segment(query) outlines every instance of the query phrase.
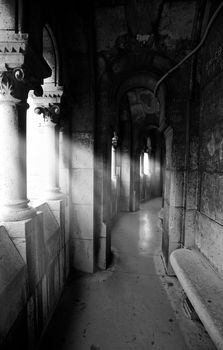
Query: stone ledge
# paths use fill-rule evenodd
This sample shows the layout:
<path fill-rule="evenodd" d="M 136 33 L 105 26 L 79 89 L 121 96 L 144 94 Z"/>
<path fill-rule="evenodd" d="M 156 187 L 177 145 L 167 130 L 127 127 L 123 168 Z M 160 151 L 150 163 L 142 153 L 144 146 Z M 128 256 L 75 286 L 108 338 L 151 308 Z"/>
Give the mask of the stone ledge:
<path fill-rule="evenodd" d="M 198 251 L 194 249 L 191 250 L 187 249 L 176 249 L 170 256 L 170 261 L 174 271 L 190 301 L 202 322 L 216 346 L 218 350 L 223 350 L 223 302 L 222 304 L 223 296 L 223 281 L 222 276 L 218 275 L 205 257 Z"/>

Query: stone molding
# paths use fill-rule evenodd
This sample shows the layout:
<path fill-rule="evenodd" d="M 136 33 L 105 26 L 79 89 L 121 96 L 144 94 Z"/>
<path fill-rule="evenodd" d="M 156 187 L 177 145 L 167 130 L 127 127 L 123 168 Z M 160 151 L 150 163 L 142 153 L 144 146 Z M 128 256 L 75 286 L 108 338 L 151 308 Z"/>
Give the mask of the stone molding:
<path fill-rule="evenodd" d="M 36 96 L 34 91 L 32 91 L 31 96 L 33 100 L 36 107 L 35 106 L 34 112 L 40 115 L 41 113 L 43 116 L 44 122 L 48 122 L 56 123 L 56 125 L 59 121 L 60 113 L 60 105 L 61 99 L 63 92 L 63 87 L 61 86 L 57 86 L 49 84 L 45 84 L 42 86 L 43 92 L 42 96 Z"/>
<path fill-rule="evenodd" d="M 54 103 L 52 104 L 48 103 L 50 104 L 47 106 L 37 106 L 34 110 L 35 113 L 39 115 L 43 114 L 43 119 L 44 125 L 47 124 L 51 125 L 53 122 L 53 124 L 57 124 L 59 121 L 60 108 L 59 104 Z"/>
<path fill-rule="evenodd" d="M 43 82 L 44 79 L 51 75 L 51 70 L 42 55 L 36 53 L 31 47 L 28 42 L 28 34 L 18 34 L 9 32 L 5 33 L 0 32 L 0 70 L 7 92 L 10 84 L 11 86 L 11 92 L 10 94 L 17 98 L 22 99 L 26 98 L 29 90 L 34 89 L 32 90 L 38 89 Z M 4 82 L 8 79 L 8 85 Z"/>
<path fill-rule="evenodd" d="M 63 95 L 63 87 L 58 85 L 55 86 L 54 84 L 46 84 L 42 85 L 42 96 L 38 96 L 36 93 L 36 91 L 32 91 L 30 94 L 36 106 L 47 106 L 50 104 L 60 104 L 62 95 Z"/>

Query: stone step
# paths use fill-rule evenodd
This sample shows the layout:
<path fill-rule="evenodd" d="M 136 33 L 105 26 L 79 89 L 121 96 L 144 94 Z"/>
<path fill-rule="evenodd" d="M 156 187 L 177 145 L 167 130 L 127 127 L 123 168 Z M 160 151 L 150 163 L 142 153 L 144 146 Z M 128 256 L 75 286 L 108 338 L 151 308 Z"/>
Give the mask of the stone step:
<path fill-rule="evenodd" d="M 200 252 L 195 249 L 178 249 L 173 252 L 170 257 L 170 261 L 174 271 L 186 294 L 202 322 L 216 346 L 218 350 L 223 350 L 223 279 L 221 275 L 216 272 L 205 257 Z"/>

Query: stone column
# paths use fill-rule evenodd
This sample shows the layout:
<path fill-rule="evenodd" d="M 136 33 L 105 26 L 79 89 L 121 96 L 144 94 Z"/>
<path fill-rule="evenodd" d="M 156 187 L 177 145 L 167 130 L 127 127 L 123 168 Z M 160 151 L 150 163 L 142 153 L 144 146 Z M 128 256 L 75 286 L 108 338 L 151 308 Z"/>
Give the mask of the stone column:
<path fill-rule="evenodd" d="M 61 126 L 59 132 L 59 185 L 63 193 L 64 193 L 69 196 L 69 177 L 71 152 L 70 149 L 70 141 L 68 131 L 68 127 L 66 126 Z"/>
<path fill-rule="evenodd" d="M 117 195 L 118 197 L 117 188 L 117 183 L 116 164 L 116 152 L 118 144 L 118 139 L 117 132 L 114 132 L 114 135 L 112 139 L 111 156 L 111 198 L 112 198 L 111 205 L 111 222 L 116 217 L 117 213 Z"/>
<path fill-rule="evenodd" d="M 113 181 L 116 177 L 116 151 L 118 143 L 118 139 L 117 132 L 114 132 L 114 136 L 112 138 L 112 150 L 111 163 L 112 163 L 111 166 L 111 173 L 112 179 Z M 113 161 L 113 164 L 112 162 Z"/>
<path fill-rule="evenodd" d="M 42 115 L 41 127 L 44 129 L 43 132 L 44 135 L 43 140 L 44 144 L 43 146 L 44 150 L 43 169 L 42 168 L 44 181 L 43 196 L 46 200 L 58 200 L 63 198 L 64 194 L 60 192 L 58 181 L 59 175 L 58 177 L 59 169 L 58 158 L 56 150 L 56 143 L 58 135 L 56 131 L 56 125 L 59 119 L 60 108 L 58 104 L 49 104 L 49 107 L 41 106 L 35 108 L 35 112 Z"/>
<path fill-rule="evenodd" d="M 0 118 L 1 122 L 0 133 L 0 221 L 16 221 L 29 218 L 35 215 L 35 210 L 28 205 L 26 177 L 26 110 L 27 106 L 26 102 L 26 98 L 22 99 L 15 98 L 12 94 L 16 94 L 22 97 L 26 92 L 20 90 L 24 90 L 25 84 L 18 84 L 19 80 L 22 80 L 24 73 L 22 69 L 18 68 L 13 71 L 8 71 L 1 72 L 0 81 Z M 19 94 L 16 90 L 20 89 Z"/>
<path fill-rule="evenodd" d="M 28 34 L 24 33 L 17 34 L 13 31 L 1 31 L 0 52 L 0 144 L 0 221 L 9 222 L 27 219 L 36 215 L 35 210 L 29 206 L 27 196 L 26 165 L 26 120 L 27 98 L 28 92 L 31 88 L 35 90 L 41 86 L 43 79 L 50 75 L 50 71 L 49 67 L 42 57 L 36 54 L 29 45 L 28 40 Z"/>

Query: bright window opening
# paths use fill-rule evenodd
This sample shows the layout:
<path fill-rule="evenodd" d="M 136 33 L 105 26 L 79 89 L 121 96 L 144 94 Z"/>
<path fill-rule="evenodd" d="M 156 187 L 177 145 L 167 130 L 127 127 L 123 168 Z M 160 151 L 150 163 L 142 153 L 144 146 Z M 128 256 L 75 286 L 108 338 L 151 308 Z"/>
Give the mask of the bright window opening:
<path fill-rule="evenodd" d="M 141 154 L 140 157 L 140 177 L 143 177 L 144 172 L 143 171 L 143 154 Z"/>
<path fill-rule="evenodd" d="M 150 161 L 148 153 L 144 153 L 143 160 L 143 173 L 148 176 L 150 176 Z"/>
<path fill-rule="evenodd" d="M 116 177 L 116 152 L 114 147 L 112 145 L 111 152 L 111 178 L 113 181 Z"/>

